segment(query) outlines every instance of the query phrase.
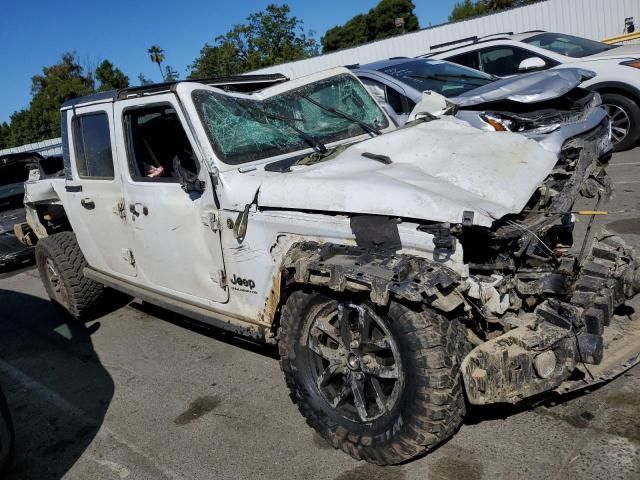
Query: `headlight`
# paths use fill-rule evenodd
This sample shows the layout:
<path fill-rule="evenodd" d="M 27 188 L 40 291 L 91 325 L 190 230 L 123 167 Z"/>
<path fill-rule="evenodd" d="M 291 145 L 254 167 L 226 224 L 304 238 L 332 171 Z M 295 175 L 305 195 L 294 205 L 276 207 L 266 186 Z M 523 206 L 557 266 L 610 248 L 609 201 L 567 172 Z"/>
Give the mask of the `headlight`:
<path fill-rule="evenodd" d="M 552 124 L 539 127 L 528 130 L 526 130 L 527 133 L 532 134 L 546 134 L 551 133 L 555 131 L 560 128 L 561 125 L 557 123 L 553 124 Z"/>
<path fill-rule="evenodd" d="M 515 126 L 515 122 L 514 121 L 500 116 L 493 113 L 484 112 L 480 114 L 480 118 L 489 125 L 496 131 L 512 131 Z"/>
<path fill-rule="evenodd" d="M 624 61 L 619 64 L 621 65 L 628 66 L 634 68 L 640 69 L 640 59 L 634 59 L 632 60 Z"/>

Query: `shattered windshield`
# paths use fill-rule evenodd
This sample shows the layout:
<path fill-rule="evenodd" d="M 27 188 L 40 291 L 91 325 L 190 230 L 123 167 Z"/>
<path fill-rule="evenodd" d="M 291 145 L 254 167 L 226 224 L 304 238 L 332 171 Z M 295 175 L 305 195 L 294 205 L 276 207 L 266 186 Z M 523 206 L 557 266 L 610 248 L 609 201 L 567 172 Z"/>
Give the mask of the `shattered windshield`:
<path fill-rule="evenodd" d="M 309 148 L 322 151 L 325 144 L 377 131 L 388 127 L 388 120 L 371 96 L 353 76 L 346 74 L 332 77 L 262 100 L 234 96 L 207 90 L 195 90 L 192 95 L 199 115 L 217 156 L 227 164 L 241 164 Z"/>
<path fill-rule="evenodd" d="M 444 61 L 418 59 L 381 68 L 379 71 L 391 76 L 421 92 L 429 90 L 440 94 L 446 97 L 458 96 L 468 91 L 490 83 L 494 81 L 491 77 L 481 72 Z"/>

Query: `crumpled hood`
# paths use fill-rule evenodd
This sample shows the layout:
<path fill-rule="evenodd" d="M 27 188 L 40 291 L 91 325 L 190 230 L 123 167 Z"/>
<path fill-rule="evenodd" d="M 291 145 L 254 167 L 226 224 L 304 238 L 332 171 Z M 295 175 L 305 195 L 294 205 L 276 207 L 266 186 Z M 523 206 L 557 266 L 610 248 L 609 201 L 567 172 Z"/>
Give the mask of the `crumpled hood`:
<path fill-rule="evenodd" d="M 294 167 L 292 172 L 268 176 L 262 181 L 258 194 L 258 206 L 265 207 L 382 215 L 442 222 L 462 223 L 464 211 L 474 212 L 473 224 L 487 226 L 507 214 L 520 212 L 538 187 L 551 171 L 557 160 L 553 154 L 544 150 L 535 142 L 520 135 L 501 132 L 483 132 L 455 119 L 444 118 L 391 132 L 353 145 L 334 158 L 316 165 Z M 363 153 L 388 156 L 392 163 L 388 164 L 362 156 Z"/>
<path fill-rule="evenodd" d="M 505 78 L 469 91 L 462 95 L 448 99 L 458 105 L 463 107 L 504 100 L 509 100 L 521 103 L 535 103 L 555 99 L 565 94 L 586 80 L 593 78 L 596 74 L 588 70 L 576 68 L 562 68 L 530 73 L 508 78 Z"/>

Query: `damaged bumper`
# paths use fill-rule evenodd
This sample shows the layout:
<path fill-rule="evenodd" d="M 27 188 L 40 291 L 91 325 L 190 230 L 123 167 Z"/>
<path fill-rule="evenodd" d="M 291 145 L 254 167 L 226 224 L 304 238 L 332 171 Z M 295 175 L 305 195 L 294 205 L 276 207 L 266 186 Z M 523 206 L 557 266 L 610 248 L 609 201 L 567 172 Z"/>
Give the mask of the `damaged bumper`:
<path fill-rule="evenodd" d="M 462 374 L 469 402 L 478 405 L 494 403 L 514 403 L 537 394 L 553 390 L 563 393 L 585 387 L 616 376 L 640 361 L 640 321 L 614 316 L 613 312 L 638 291 L 639 284 L 638 267 L 632 250 L 619 238 L 603 232 L 595 240 L 590 254 L 580 271 L 566 302 L 550 299 L 538 306 L 533 314 L 514 317 L 510 331 L 475 348 L 462 362 Z"/>

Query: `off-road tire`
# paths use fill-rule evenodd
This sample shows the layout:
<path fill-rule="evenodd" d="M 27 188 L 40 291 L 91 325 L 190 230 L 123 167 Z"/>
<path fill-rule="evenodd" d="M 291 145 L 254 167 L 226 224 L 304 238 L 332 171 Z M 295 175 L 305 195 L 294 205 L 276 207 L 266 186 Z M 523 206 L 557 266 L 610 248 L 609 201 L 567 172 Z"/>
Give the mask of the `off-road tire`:
<path fill-rule="evenodd" d="M 9 468 L 13 460 L 15 444 L 15 435 L 9 407 L 1 389 L 0 391 L 0 478 L 4 478 L 4 475 Z"/>
<path fill-rule="evenodd" d="M 336 298 L 317 292 L 296 291 L 289 296 L 282 310 L 279 343 L 280 363 L 292 398 L 309 425 L 321 434 L 330 444 L 357 459 L 380 465 L 401 463 L 426 452 L 453 435 L 461 424 L 465 413 L 465 403 L 459 365 L 470 350 L 463 325 L 456 319 L 447 319 L 429 308 L 413 309 L 394 301 L 380 314 L 398 345 L 401 358 L 404 382 L 397 408 L 371 423 L 357 423 L 341 417 L 311 384 L 304 378 L 307 373 L 304 358 L 306 345 L 305 332 L 313 319 L 313 312 L 321 303 L 336 302 Z"/>
<path fill-rule="evenodd" d="M 54 234 L 39 241 L 36 247 L 36 261 L 41 279 L 51 300 L 62 307 L 75 319 L 81 321 L 89 319 L 103 304 L 105 296 L 105 287 L 83 275 L 83 271 L 88 265 L 84 256 L 78 244 L 74 233 L 66 231 Z M 49 262 L 59 275 L 61 294 L 52 283 L 48 274 Z"/>
<path fill-rule="evenodd" d="M 606 93 L 602 94 L 602 105 L 611 105 L 624 111 L 629 120 L 629 128 L 627 136 L 613 146 L 616 152 L 627 150 L 635 146 L 640 138 L 640 107 L 637 102 L 626 96 L 614 93 Z"/>

